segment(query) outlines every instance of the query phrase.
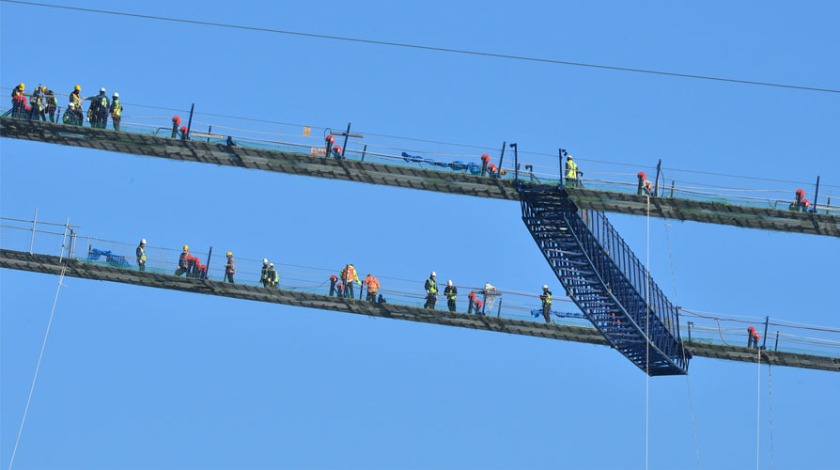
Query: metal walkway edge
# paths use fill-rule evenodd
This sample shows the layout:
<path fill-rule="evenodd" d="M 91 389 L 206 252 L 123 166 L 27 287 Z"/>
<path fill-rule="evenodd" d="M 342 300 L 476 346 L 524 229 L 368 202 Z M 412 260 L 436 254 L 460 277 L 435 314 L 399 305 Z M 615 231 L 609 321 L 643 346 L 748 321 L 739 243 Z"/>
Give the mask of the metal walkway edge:
<path fill-rule="evenodd" d="M 321 295 L 302 293 L 212 281 L 182 278 L 164 274 L 158 274 L 85 263 L 73 259 L 60 261 L 60 257 L 0 249 L 0 268 L 55 275 L 60 275 L 62 268 L 66 268 L 66 276 L 78 278 L 129 284 L 138 286 L 173 290 L 332 311 L 482 330 L 607 346 L 607 342 L 595 328 L 560 325 L 545 325 L 541 323 L 489 317 L 480 317 L 437 310 L 433 311 L 393 304 L 376 304 Z M 840 372 L 840 358 L 775 351 L 762 351 L 745 347 L 717 345 L 698 342 L 684 342 L 687 351 L 696 356 L 750 363 L 755 363 L 759 355 L 764 364 Z"/>
<path fill-rule="evenodd" d="M 505 200 L 518 200 L 519 196 L 513 181 L 448 172 L 360 161 L 315 157 L 304 154 L 239 147 L 196 141 L 184 141 L 149 135 L 16 119 L 9 117 L 0 117 L 0 137 L 177 160 L 246 168 L 308 176 Z M 778 231 L 840 237 L 840 217 L 831 215 L 804 213 L 675 198 L 656 198 L 649 214 L 654 217 Z M 646 214 L 646 198 L 632 194 L 588 189 L 568 190 L 571 198 L 580 208 L 636 215 Z"/>
<path fill-rule="evenodd" d="M 651 376 L 687 374 L 688 358 L 685 354 L 680 340 L 678 311 L 649 277 L 649 273 L 601 212 L 590 210 L 581 210 L 572 202 L 564 189 L 533 186 L 522 184 L 520 190 L 523 220 L 569 296 L 612 346 Z"/>

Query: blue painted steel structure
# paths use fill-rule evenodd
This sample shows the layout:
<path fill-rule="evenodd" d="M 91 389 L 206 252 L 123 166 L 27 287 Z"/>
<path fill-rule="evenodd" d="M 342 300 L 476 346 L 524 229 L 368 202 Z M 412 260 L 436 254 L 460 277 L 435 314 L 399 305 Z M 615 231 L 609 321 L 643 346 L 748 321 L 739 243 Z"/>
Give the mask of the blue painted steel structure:
<path fill-rule="evenodd" d="M 564 188 L 527 185 L 520 183 L 519 188 L 523 216 L 523 220 L 569 296 L 612 346 L 651 376 L 687 374 L 688 361 L 679 336 L 679 318 L 676 309 L 652 280 L 643 265 L 601 212 L 579 209 L 568 196 Z"/>

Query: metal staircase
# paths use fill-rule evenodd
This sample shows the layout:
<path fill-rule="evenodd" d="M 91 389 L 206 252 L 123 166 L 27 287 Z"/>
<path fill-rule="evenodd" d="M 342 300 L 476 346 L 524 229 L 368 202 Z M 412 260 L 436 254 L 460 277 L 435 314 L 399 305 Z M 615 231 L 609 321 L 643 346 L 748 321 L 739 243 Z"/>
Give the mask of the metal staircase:
<path fill-rule="evenodd" d="M 679 334 L 679 319 L 676 309 L 649 276 L 648 272 L 602 213 L 594 210 L 580 210 L 570 199 L 563 188 L 519 184 L 519 189 L 523 216 L 523 220 L 569 296 L 612 346 L 651 376 L 687 374 L 688 359 L 684 354 Z"/>

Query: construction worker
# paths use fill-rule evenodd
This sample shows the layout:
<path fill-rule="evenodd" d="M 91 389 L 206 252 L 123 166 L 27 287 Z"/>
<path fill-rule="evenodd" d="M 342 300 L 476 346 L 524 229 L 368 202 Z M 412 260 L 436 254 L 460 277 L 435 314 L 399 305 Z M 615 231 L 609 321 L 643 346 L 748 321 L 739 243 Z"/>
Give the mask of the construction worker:
<path fill-rule="evenodd" d="M 545 319 L 546 324 L 551 324 L 550 316 L 550 312 L 552 305 L 552 293 L 549 289 L 548 285 L 543 285 L 543 293 L 539 297 L 542 302 L 542 313 Z"/>
<path fill-rule="evenodd" d="M 793 203 L 788 207 L 792 211 L 801 211 L 802 200 L 804 199 L 804 192 L 801 188 L 796 190 L 795 195 L 795 199 Z"/>
<path fill-rule="evenodd" d="M 351 262 L 343 268 L 340 273 L 340 277 L 344 284 L 344 291 L 346 296 L 350 298 L 354 298 L 354 284 L 360 284 L 359 278 L 354 266 Z"/>
<path fill-rule="evenodd" d="M 493 306 L 498 293 L 496 288 L 486 281 L 484 288 L 482 292 L 484 295 L 484 303 L 486 308 L 492 309 Z"/>
<path fill-rule="evenodd" d="M 100 89 L 99 95 L 88 97 L 84 99 L 91 102 L 88 112 L 87 119 L 90 123 L 91 127 L 104 129 L 106 127 L 109 107 L 109 101 L 106 95 L 106 90 L 104 87 Z"/>
<path fill-rule="evenodd" d="M 43 91 L 47 88 L 39 84 L 32 95 L 31 106 L 31 110 L 29 118 L 31 120 L 41 120 L 46 121 L 45 110 L 45 99 Z"/>
<path fill-rule="evenodd" d="M 487 172 L 488 166 L 490 160 L 490 156 L 488 154 L 484 153 L 481 157 L 481 163 L 482 161 L 481 170 L 481 176 L 485 176 Z"/>
<path fill-rule="evenodd" d="M 447 305 L 450 312 L 456 312 L 456 299 L 458 291 L 456 286 L 454 286 L 452 280 L 448 280 L 446 288 L 444 290 L 444 295 L 447 300 Z"/>
<path fill-rule="evenodd" d="M 431 309 L 435 308 L 436 301 L 438 293 L 438 289 L 436 281 L 436 274 L 433 270 L 430 275 L 430 277 L 425 281 L 426 300 L 424 308 Z"/>
<path fill-rule="evenodd" d="M 380 286 L 378 279 L 372 274 L 368 274 L 364 281 L 364 285 L 366 286 L 367 290 L 366 300 L 372 303 L 376 303 L 377 296 Z"/>
<path fill-rule="evenodd" d="M 345 286 L 343 282 L 339 281 L 338 281 L 336 285 L 337 295 L 340 299 L 345 297 Z"/>
<path fill-rule="evenodd" d="M 172 125 L 172 129 L 171 138 L 175 139 L 177 137 L 178 133 L 178 127 L 179 127 L 181 123 L 181 119 L 179 116 L 176 115 L 171 118 Z"/>
<path fill-rule="evenodd" d="M 264 287 L 268 287 L 268 283 L 269 281 L 268 276 L 268 272 L 269 262 L 267 258 L 264 258 L 261 270 L 260 282 Z"/>
<path fill-rule="evenodd" d="M 487 170 L 488 174 L 491 178 L 495 178 L 498 177 L 498 169 L 496 165 L 492 163 L 488 165 Z"/>
<path fill-rule="evenodd" d="M 226 252 L 227 261 L 225 267 L 225 280 L 229 283 L 234 283 L 235 265 L 235 260 L 231 251 Z"/>
<path fill-rule="evenodd" d="M 475 314 L 477 315 L 484 316 L 485 314 L 483 310 L 483 303 L 480 299 L 476 298 L 474 307 L 475 309 Z"/>
<path fill-rule="evenodd" d="M 77 108 L 75 103 L 70 103 L 67 110 L 65 112 L 62 121 L 64 124 L 69 125 L 81 126 L 83 121 L 83 116 L 80 110 L 82 108 Z"/>
<path fill-rule="evenodd" d="M 341 159 L 342 157 L 342 147 L 338 145 L 334 145 L 332 150 L 333 156 L 337 159 Z"/>
<path fill-rule="evenodd" d="M 755 328 L 753 326 L 749 326 L 747 329 L 748 335 L 748 342 L 747 347 L 749 348 L 753 347 L 753 344 L 754 336 L 756 332 Z"/>
<path fill-rule="evenodd" d="M 647 180 L 646 173 L 641 171 L 637 174 L 638 182 L 637 195 L 642 196 L 653 196 L 653 186 L 651 182 Z"/>
<path fill-rule="evenodd" d="M 24 116 L 25 102 L 25 97 L 24 93 L 25 89 L 25 84 L 21 82 L 13 89 L 11 93 L 12 105 L 12 117 L 20 118 Z"/>
<path fill-rule="evenodd" d="M 335 275 L 331 275 L 329 281 L 330 279 L 330 287 L 329 296 L 334 296 L 336 292 L 336 286 L 338 281 L 338 277 Z"/>
<path fill-rule="evenodd" d="M 267 270 L 268 286 L 273 287 L 277 287 L 279 283 L 279 275 L 276 270 L 273 263 L 269 263 L 268 269 Z"/>
<path fill-rule="evenodd" d="M 574 187 L 578 186 L 578 167 L 571 154 L 567 154 L 567 158 L 565 167 L 566 171 L 566 187 Z"/>
<path fill-rule="evenodd" d="M 45 88 L 45 92 L 44 90 L 46 106 L 45 110 L 49 117 L 50 122 L 55 122 L 55 115 L 57 108 L 58 102 L 53 90 Z"/>
<path fill-rule="evenodd" d="M 801 204 L 801 211 L 804 212 L 809 212 L 811 203 L 810 202 L 807 198 L 803 198 Z"/>
<path fill-rule="evenodd" d="M 81 89 L 80 85 L 75 85 L 74 90 L 69 96 L 69 105 L 75 105 L 77 110 L 81 111 L 82 107 L 82 99 L 80 95 Z"/>
<path fill-rule="evenodd" d="M 178 267 L 175 272 L 176 277 L 186 273 L 189 277 L 190 264 L 189 260 L 190 256 L 189 249 L 188 245 L 184 245 L 183 250 L 179 258 Z"/>
<path fill-rule="evenodd" d="M 325 138 L 325 156 L 328 157 L 331 153 L 332 146 L 333 146 L 335 142 L 335 138 L 330 134 L 328 134 Z"/>
<path fill-rule="evenodd" d="M 468 295 L 468 312 L 466 313 L 470 314 L 474 313 L 474 308 L 476 297 L 476 293 L 475 291 L 471 291 Z"/>
<path fill-rule="evenodd" d="M 112 99 L 110 107 L 110 114 L 112 119 L 113 125 L 115 131 L 119 131 L 120 129 L 121 113 L 123 112 L 123 108 L 119 100 L 119 94 L 115 92 L 112 96 Z"/>
<path fill-rule="evenodd" d="M 136 249 L 136 255 L 138 267 L 141 272 L 145 271 L 146 259 L 145 249 L 146 241 L 145 239 L 141 239 L 140 243 Z"/>

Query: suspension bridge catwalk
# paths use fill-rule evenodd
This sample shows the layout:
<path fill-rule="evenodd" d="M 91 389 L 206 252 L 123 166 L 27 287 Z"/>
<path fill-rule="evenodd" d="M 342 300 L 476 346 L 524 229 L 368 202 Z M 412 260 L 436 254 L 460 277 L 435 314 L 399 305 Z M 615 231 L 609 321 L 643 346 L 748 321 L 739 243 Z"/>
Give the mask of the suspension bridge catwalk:
<path fill-rule="evenodd" d="M 59 275 L 64 268 L 66 277 L 121 283 L 146 287 L 264 302 L 377 317 L 475 329 L 488 331 L 607 346 L 608 342 L 596 328 L 555 324 L 549 325 L 531 321 L 470 315 L 391 304 L 379 304 L 314 294 L 197 279 L 119 268 L 84 262 L 77 259 L 0 249 L 0 268 L 54 275 Z M 759 354 L 762 364 L 840 372 L 840 358 L 780 351 L 760 350 L 737 346 L 713 344 L 683 340 L 687 355 L 750 363 L 755 363 Z"/>
<path fill-rule="evenodd" d="M 391 186 L 503 200 L 520 200 L 513 180 L 487 178 L 458 173 L 361 161 L 313 157 L 309 154 L 260 149 L 194 140 L 185 141 L 139 133 L 123 132 L 18 119 L 0 116 L 0 137 L 17 139 L 136 155 L 254 169 L 283 173 Z M 840 216 L 816 213 L 806 213 L 722 203 L 663 197 L 654 199 L 649 215 L 655 217 L 778 231 L 840 237 Z M 647 215 L 646 197 L 619 192 L 577 188 L 568 190 L 569 196 L 579 208 L 636 215 Z"/>

